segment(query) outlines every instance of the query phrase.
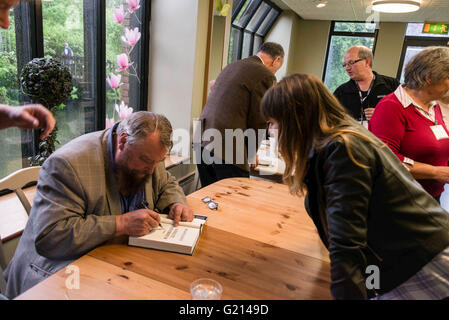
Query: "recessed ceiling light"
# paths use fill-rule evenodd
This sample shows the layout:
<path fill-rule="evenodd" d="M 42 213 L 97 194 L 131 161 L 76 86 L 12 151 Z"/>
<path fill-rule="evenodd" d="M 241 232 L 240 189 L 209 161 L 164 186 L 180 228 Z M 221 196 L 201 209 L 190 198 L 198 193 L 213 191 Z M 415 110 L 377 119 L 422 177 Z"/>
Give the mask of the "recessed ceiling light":
<path fill-rule="evenodd" d="M 326 6 L 327 5 L 327 1 L 315 1 L 317 2 L 316 7 L 318 8 L 322 8 Z"/>
<path fill-rule="evenodd" d="M 403 13 L 416 11 L 420 9 L 421 0 L 374 0 L 372 3 L 372 10 L 376 11 L 388 13 Z"/>

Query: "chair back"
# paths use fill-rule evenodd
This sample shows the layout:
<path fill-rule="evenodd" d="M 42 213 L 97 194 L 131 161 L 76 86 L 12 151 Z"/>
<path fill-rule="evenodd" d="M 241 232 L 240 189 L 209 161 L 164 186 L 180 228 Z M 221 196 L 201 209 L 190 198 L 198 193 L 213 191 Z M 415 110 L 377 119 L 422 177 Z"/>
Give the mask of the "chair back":
<path fill-rule="evenodd" d="M 36 167 L 31 167 L 18 170 L 4 178 L 0 180 L 0 190 L 4 190 L 7 189 L 15 192 L 27 214 L 29 216 L 31 209 L 31 205 L 22 189 L 27 183 L 38 181 L 40 166 Z M 12 257 L 13 252 L 15 249 L 19 239 L 10 240 L 5 243 L 10 250 L 6 250 L 4 247 L 3 241 L 0 236 L 0 299 L 5 297 L 1 295 L 4 291 L 6 286 L 6 282 L 2 274 L 10 260 L 6 257 Z"/>
<path fill-rule="evenodd" d="M 0 190 L 8 189 L 15 192 L 17 196 L 21 202 L 27 213 L 29 215 L 31 209 L 31 205 L 25 195 L 22 189 L 27 183 L 38 181 L 38 177 L 40 166 L 30 167 L 22 169 L 16 171 L 4 178 L 0 180 Z"/>

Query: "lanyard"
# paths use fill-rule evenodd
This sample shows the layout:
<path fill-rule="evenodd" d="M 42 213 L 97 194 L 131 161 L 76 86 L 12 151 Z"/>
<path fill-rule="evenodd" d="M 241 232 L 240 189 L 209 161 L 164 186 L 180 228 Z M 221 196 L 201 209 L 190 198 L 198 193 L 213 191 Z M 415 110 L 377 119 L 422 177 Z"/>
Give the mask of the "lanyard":
<path fill-rule="evenodd" d="M 362 92 L 357 82 L 356 83 L 358 89 L 361 105 L 363 109 L 363 106 L 362 106 L 365 100 L 366 100 L 370 93 L 374 84 L 375 76 L 375 74 L 373 74 L 373 78 L 370 84 L 369 88 L 365 97 L 363 97 Z"/>
<path fill-rule="evenodd" d="M 373 74 L 373 78 L 371 82 L 368 90 L 365 97 L 363 97 L 360 87 L 356 81 L 356 83 L 358 90 L 360 99 L 361 107 L 360 118 L 362 122 L 367 120 L 366 117 L 363 106 L 364 101 L 367 99 L 371 91 L 374 84 L 375 76 L 374 72 Z"/>

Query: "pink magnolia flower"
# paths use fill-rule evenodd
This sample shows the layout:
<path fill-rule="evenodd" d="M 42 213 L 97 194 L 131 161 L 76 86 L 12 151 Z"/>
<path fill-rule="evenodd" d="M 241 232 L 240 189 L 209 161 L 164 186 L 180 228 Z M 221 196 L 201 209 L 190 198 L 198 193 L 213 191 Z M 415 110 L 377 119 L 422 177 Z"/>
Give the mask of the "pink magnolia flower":
<path fill-rule="evenodd" d="M 121 6 L 118 8 L 114 8 L 114 13 L 113 20 L 118 23 L 121 24 L 123 21 L 125 13 L 124 12 L 123 5 L 119 5 Z"/>
<path fill-rule="evenodd" d="M 122 41 L 126 43 L 126 44 L 130 46 L 134 46 L 139 40 L 141 36 L 141 33 L 140 33 L 138 28 L 137 27 L 132 30 L 130 30 L 127 28 L 125 28 L 125 36 L 122 36 Z"/>
<path fill-rule="evenodd" d="M 120 82 L 121 80 L 121 75 L 116 75 L 112 73 L 111 72 L 110 77 L 105 78 L 107 79 L 107 81 L 113 90 L 117 89 L 121 84 Z"/>
<path fill-rule="evenodd" d="M 106 118 L 106 129 L 108 129 L 112 127 L 115 123 L 115 122 L 114 118 Z"/>
<path fill-rule="evenodd" d="M 127 2 L 129 6 L 129 12 L 131 13 L 135 11 L 140 8 L 140 0 L 127 0 Z"/>
<path fill-rule="evenodd" d="M 116 71 L 119 72 L 120 72 L 126 69 L 134 63 L 128 63 L 128 57 L 126 53 L 122 53 L 124 54 L 117 55 L 117 63 L 119 66 L 118 70 L 117 68 Z"/>
<path fill-rule="evenodd" d="M 117 112 L 121 120 L 123 120 L 128 117 L 132 112 L 133 114 L 133 108 L 126 106 L 122 100 L 120 105 L 119 107 L 116 103 L 115 105 L 115 109 Z"/>

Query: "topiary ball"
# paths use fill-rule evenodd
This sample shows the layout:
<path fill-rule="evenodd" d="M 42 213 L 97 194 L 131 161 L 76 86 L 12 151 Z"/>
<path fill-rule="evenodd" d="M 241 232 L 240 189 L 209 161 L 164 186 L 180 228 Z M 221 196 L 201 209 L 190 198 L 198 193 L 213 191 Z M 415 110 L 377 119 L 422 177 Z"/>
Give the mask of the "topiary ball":
<path fill-rule="evenodd" d="M 72 81 L 72 77 L 68 68 L 61 65 L 61 63 L 52 59 L 42 58 L 34 58 L 23 67 L 20 79 L 20 82 L 23 92 L 31 98 L 33 102 L 41 104 L 50 109 L 63 103 L 71 94 L 73 86 Z"/>

